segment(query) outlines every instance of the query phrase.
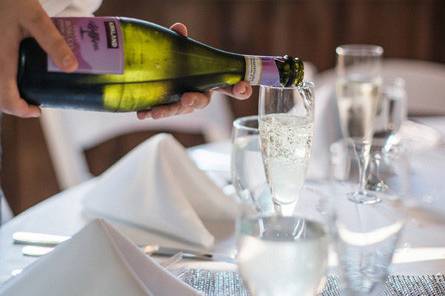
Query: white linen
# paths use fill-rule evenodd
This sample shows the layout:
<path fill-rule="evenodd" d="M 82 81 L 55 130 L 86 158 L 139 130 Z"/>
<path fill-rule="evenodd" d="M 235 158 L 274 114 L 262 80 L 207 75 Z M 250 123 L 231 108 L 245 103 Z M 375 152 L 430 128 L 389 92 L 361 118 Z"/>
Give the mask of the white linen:
<path fill-rule="evenodd" d="M 11 239 L 14 232 L 21 231 L 27 231 L 70 236 L 75 235 L 88 221 L 82 214 L 81 200 L 86 192 L 95 185 L 95 179 L 89 181 L 53 196 L 20 214 L 0 228 L 0 285 L 11 277 L 11 272 L 18 269 L 26 268 L 40 259 L 22 256 L 22 246 L 13 244 Z M 445 244 L 445 235 L 439 235 L 445 232 L 445 222 L 442 223 L 445 211 L 445 199 L 441 198 L 441 191 L 437 198 L 429 199 L 421 209 L 417 208 L 409 209 L 409 215 L 414 218 L 405 229 L 399 248 L 411 255 L 411 250 L 420 250 L 417 248 L 443 248 Z M 445 258 L 428 259 L 415 257 L 408 263 L 402 263 L 394 264 L 392 268 L 392 274 L 416 275 L 442 273 L 445 269 Z M 213 261 L 187 261 L 180 263 L 187 268 L 196 268 L 218 270 L 236 270 L 236 264 Z M 216 252 L 233 255 L 234 238 L 233 231 L 219 240 Z M 193 153 L 194 149 L 208 150 L 215 153 L 230 153 L 230 142 L 200 146 L 189 150 Z M 165 246 L 170 246 L 167 241 L 162 241 L 160 237 L 150 236 L 147 240 L 143 231 L 130 238 L 139 245 L 154 241 Z M 444 167 L 445 161 L 445 154 L 443 154 L 443 163 L 436 158 L 427 164 L 427 166 L 433 165 L 438 168 Z M 202 157 L 194 158 L 200 167 L 206 167 L 207 159 Z M 308 185 L 317 187 L 319 183 L 309 181 Z M 438 173 L 436 180 L 440 179 L 443 173 Z M 179 248 L 188 246 L 172 245 Z M 438 189 L 443 182 L 439 180 Z M 432 210 L 441 215 L 432 214 Z"/>
<path fill-rule="evenodd" d="M 95 220 L 85 227 L 71 239 L 62 244 L 49 254 L 43 257 L 17 276 L 4 284 L 0 289 L 0 295 L 13 295 L 57 296 L 61 295 L 68 296 L 100 296 L 104 295 L 111 296 L 119 296 L 123 295 L 142 296 L 154 295 L 158 296 L 181 295 L 199 295 L 199 293 L 176 278 L 154 260 L 147 256 L 132 243 L 111 226 L 102 220 Z"/>
<path fill-rule="evenodd" d="M 159 232 L 191 243 L 209 250 L 214 244 L 214 237 L 205 225 L 204 221 L 233 221 L 236 216 L 237 207 L 235 201 L 226 196 L 193 162 L 188 156 L 186 150 L 169 134 L 159 134 L 149 139 L 134 149 L 98 178 L 93 186 L 86 194 L 83 202 L 84 208 L 88 214 L 106 218 L 142 229 Z"/>
<path fill-rule="evenodd" d="M 102 2 L 102 0 L 39 0 L 43 8 L 47 13 L 50 17 L 57 16 L 92 16 L 93 12 L 97 10 Z"/>
<path fill-rule="evenodd" d="M 414 152 L 419 151 L 431 149 L 441 144 L 443 140 L 443 135 L 439 131 L 432 127 L 423 124 L 408 120 L 408 121 L 403 122 L 398 134 L 400 138 L 405 144 L 405 145 L 409 150 Z"/>

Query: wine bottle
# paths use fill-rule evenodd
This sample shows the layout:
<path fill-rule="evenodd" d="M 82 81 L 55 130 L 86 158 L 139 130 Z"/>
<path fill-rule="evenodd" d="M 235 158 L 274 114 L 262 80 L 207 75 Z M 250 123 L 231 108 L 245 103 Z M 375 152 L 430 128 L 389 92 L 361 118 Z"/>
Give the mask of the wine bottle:
<path fill-rule="evenodd" d="M 159 105 L 171 103 L 179 100 L 182 93 L 194 91 L 202 92 L 215 88 L 233 85 L 244 79 L 254 85 L 263 84 L 289 87 L 301 83 L 304 73 L 303 64 L 301 60 L 287 56 L 277 57 L 251 56 L 231 53 L 216 49 L 152 23 L 136 19 L 120 17 L 61 17 L 52 19 L 78 59 L 79 67 L 74 73 L 63 73 L 31 37 L 23 40 L 20 47 L 18 74 L 18 86 L 22 97 L 30 103 L 44 107 L 71 108 L 90 110 L 119 112 L 143 110 Z"/>

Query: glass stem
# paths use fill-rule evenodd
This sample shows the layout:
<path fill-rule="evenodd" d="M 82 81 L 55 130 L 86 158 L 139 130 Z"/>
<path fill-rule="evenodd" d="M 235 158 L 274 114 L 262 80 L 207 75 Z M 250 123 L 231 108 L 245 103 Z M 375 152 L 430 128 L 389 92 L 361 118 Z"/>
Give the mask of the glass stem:
<path fill-rule="evenodd" d="M 353 145 L 354 151 L 358 160 L 359 170 L 359 192 L 366 192 L 367 177 L 368 177 L 367 173 L 367 169 L 369 164 L 370 155 L 370 151 L 371 145 L 365 141 L 354 140 Z"/>
<path fill-rule="evenodd" d="M 363 150 L 358 157 L 359 159 L 359 179 L 360 177 L 359 184 L 359 190 L 360 192 L 364 192 L 366 191 L 367 179 L 368 176 L 367 171 L 369 163 L 369 153 L 370 151 L 364 147 L 362 148 Z M 369 149 L 369 145 L 367 145 L 368 147 Z M 366 145 L 365 143 L 364 146 Z"/>
<path fill-rule="evenodd" d="M 363 203 L 370 204 L 380 202 L 380 198 L 374 193 L 367 190 L 368 172 L 368 167 L 370 159 L 371 145 L 368 141 L 354 141 L 353 145 L 359 165 L 359 186 L 358 191 L 351 196 L 350 200 L 359 203 Z"/>

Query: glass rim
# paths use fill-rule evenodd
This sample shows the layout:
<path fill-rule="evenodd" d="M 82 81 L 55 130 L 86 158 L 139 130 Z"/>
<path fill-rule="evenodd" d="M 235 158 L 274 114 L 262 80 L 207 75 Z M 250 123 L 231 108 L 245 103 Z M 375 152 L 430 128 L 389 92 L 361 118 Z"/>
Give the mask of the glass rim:
<path fill-rule="evenodd" d="M 254 120 L 258 122 L 256 123 L 259 123 L 259 116 L 257 115 L 249 115 L 251 116 L 246 116 L 240 117 L 234 120 L 233 123 L 233 127 L 240 130 L 254 131 L 258 131 L 258 128 L 256 128 L 250 127 L 242 124 L 245 123 L 245 122 Z"/>
<path fill-rule="evenodd" d="M 315 86 L 315 83 L 311 81 L 304 80 L 302 83 L 296 86 L 283 87 L 281 86 L 262 85 L 260 85 L 260 88 L 267 89 L 275 89 L 288 90 L 303 89 L 307 89 L 311 88 L 312 90 Z"/>
<path fill-rule="evenodd" d="M 348 55 L 353 56 L 361 56 L 365 55 L 376 56 L 382 56 L 384 51 L 382 47 L 378 45 L 366 44 L 344 44 L 346 45 L 341 45 L 336 48 L 336 51 L 337 55 L 344 56 Z"/>

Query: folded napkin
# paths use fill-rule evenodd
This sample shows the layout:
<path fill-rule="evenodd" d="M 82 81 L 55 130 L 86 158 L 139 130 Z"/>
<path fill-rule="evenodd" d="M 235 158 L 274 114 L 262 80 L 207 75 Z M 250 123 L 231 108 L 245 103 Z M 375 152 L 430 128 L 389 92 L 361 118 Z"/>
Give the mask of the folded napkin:
<path fill-rule="evenodd" d="M 17 295 L 52 296 L 104 296 L 120 296 L 124 295 L 143 296 L 200 295 L 197 291 L 177 279 L 159 264 L 146 255 L 111 226 L 102 220 L 95 220 L 85 227 L 71 239 L 60 245 L 52 252 L 38 260 L 17 276 L 13 278 L 0 287 L 0 295 L 13 296 Z"/>
<path fill-rule="evenodd" d="M 417 151 L 431 149 L 441 144 L 443 140 L 443 137 L 440 132 L 433 128 L 422 123 L 418 123 L 411 121 L 405 121 L 402 125 L 398 134 L 401 139 L 406 145 L 410 151 Z"/>
<path fill-rule="evenodd" d="M 160 233 L 209 249 L 214 243 L 214 237 L 207 229 L 204 221 L 233 221 L 236 216 L 237 207 L 235 201 L 228 197 L 199 169 L 189 157 L 184 147 L 169 134 L 159 134 L 142 143 L 100 176 L 97 181 L 87 193 L 83 201 L 83 205 L 86 213 L 105 218 L 141 229 Z"/>

